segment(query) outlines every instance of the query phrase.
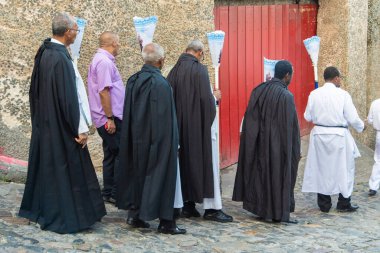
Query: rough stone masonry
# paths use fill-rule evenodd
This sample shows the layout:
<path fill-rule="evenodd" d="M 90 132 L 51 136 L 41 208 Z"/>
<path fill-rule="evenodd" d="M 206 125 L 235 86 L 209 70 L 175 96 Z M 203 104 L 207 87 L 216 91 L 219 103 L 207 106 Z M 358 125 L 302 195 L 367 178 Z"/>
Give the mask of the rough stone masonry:
<path fill-rule="evenodd" d="M 118 68 L 125 83 L 128 77 L 139 69 L 143 64 L 137 42 L 132 17 L 137 16 L 144 17 L 152 15 L 157 15 L 159 19 L 155 34 L 154 41 L 162 44 L 166 52 L 166 62 L 162 73 L 167 74 L 185 48 L 189 40 L 199 37 L 206 45 L 206 33 L 213 30 L 213 12 L 214 2 L 210 0 L 148 0 L 144 1 L 128 0 L 100 1 L 62 1 L 0 0 L 0 49 L 1 53 L 0 72 L 0 153 L 9 156 L 27 161 L 31 127 L 30 122 L 28 95 L 31 74 L 33 66 L 33 59 L 38 48 L 44 39 L 51 36 L 51 19 L 55 12 L 66 11 L 75 16 L 83 18 L 88 21 L 85 31 L 81 49 L 81 56 L 78 62 L 79 69 L 84 80 L 87 78 L 87 69 L 98 46 L 98 37 L 104 30 L 112 30 L 119 34 L 122 46 L 117 61 Z M 96 134 L 91 136 L 89 145 L 95 166 L 101 166 L 102 156 L 101 140 Z M 211 61 L 207 56 L 206 63 Z"/>
<path fill-rule="evenodd" d="M 107 29 L 119 33 L 122 45 L 120 54 L 117 58 L 117 64 L 124 80 L 141 67 L 142 62 L 132 21 L 133 16 L 142 16 L 157 15 L 159 19 L 155 35 L 155 41 L 163 45 L 167 53 L 164 75 L 167 74 L 190 39 L 199 38 L 206 42 L 205 33 L 214 30 L 214 20 L 213 11 L 214 5 L 231 5 L 296 4 L 295 0 L 147 0 L 79 1 L 11 0 L 0 0 L 0 121 L 0 154 L 26 161 L 28 157 L 29 142 L 31 129 L 29 111 L 28 94 L 34 54 L 43 40 L 51 35 L 51 18 L 57 11 L 66 11 L 73 15 L 86 19 L 88 23 L 85 30 L 81 51 L 81 57 L 78 62 L 80 72 L 85 81 L 87 76 L 87 69 L 93 55 L 97 48 L 99 34 Z M 341 69 L 345 77 L 343 88 L 350 92 L 362 118 L 367 115 L 371 101 L 380 96 L 380 87 L 377 82 L 377 76 L 380 70 L 380 22 L 380 0 L 301 0 L 300 4 L 319 3 L 317 31 L 322 40 L 319 65 L 319 78 L 321 84 L 323 70 L 326 66 L 335 65 Z M 89 147 L 95 167 L 101 167 L 102 155 L 101 141 L 96 133 L 90 137 Z M 373 148 L 375 132 L 370 129 L 365 134 L 355 135 L 361 142 Z M 210 66 L 210 57 L 206 57 L 206 64 Z M 211 77 L 213 77 L 212 68 L 209 67 Z"/>

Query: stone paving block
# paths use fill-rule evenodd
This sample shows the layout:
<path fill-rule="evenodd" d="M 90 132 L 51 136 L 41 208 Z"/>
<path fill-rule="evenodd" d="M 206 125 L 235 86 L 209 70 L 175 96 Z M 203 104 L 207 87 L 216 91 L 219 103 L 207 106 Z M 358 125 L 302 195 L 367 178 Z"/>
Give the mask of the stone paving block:
<path fill-rule="evenodd" d="M 17 214 L 20 205 L 24 185 L 18 184 L 0 183 L 0 212 L 4 210 L 4 215 L 9 217 L 0 217 L 0 252 L 13 252 L 17 250 L 23 250 L 27 252 L 33 252 L 39 249 L 46 252 L 153 252 L 233 252 L 289 252 L 293 253 L 316 252 L 379 252 L 380 244 L 379 234 L 380 220 L 380 194 L 368 199 L 367 192 L 368 177 L 372 168 L 373 152 L 361 149 L 362 156 L 358 162 L 356 180 L 355 191 L 352 197 L 354 203 L 359 204 L 360 208 L 358 212 L 349 214 L 336 212 L 335 205 L 328 214 L 322 213 L 318 210 L 315 194 L 305 194 L 301 192 L 303 170 L 305 159 L 301 161 L 295 190 L 296 204 L 296 210 L 291 216 L 299 221 L 299 225 L 276 224 L 259 220 L 255 216 L 241 208 L 241 203 L 231 201 L 231 192 L 223 191 L 223 210 L 234 217 L 234 223 L 221 224 L 214 222 L 206 221 L 202 218 L 188 219 L 181 219 L 177 221 L 178 226 L 186 228 L 189 233 L 180 236 L 162 235 L 157 232 L 158 221 L 150 221 L 151 229 L 134 229 L 125 223 L 126 212 L 118 209 L 111 205 L 106 206 L 108 214 L 102 221 L 95 224 L 89 229 L 77 234 L 62 235 L 40 230 L 38 225 L 24 220 L 25 224 L 16 224 L 15 219 L 21 219 L 8 216 Z M 229 169 L 228 173 L 222 173 L 222 182 L 228 182 L 233 183 L 235 169 Z M 333 196 L 333 206 L 338 199 Z M 197 205 L 198 210 L 203 213 L 201 206 Z"/>
<path fill-rule="evenodd" d="M 12 213 L 10 211 L 6 210 L 0 210 L 0 218 L 5 217 L 12 217 Z"/>
<path fill-rule="evenodd" d="M 105 223 L 125 223 L 126 221 L 126 219 L 125 218 L 117 217 L 112 217 L 106 216 L 102 218 L 102 222 Z"/>
<path fill-rule="evenodd" d="M 0 219 L 8 223 L 16 225 L 29 225 L 30 223 L 30 221 L 26 219 L 17 217 L 1 217 Z"/>

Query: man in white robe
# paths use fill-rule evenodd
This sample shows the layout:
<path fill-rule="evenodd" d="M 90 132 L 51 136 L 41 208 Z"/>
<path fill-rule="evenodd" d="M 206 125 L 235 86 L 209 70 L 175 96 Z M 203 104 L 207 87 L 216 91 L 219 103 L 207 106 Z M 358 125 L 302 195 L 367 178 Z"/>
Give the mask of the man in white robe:
<path fill-rule="evenodd" d="M 367 120 L 368 120 L 369 125 L 370 123 L 376 131 L 376 140 L 374 157 L 375 163 L 374 163 L 371 176 L 369 180 L 369 196 L 374 196 L 379 188 L 380 182 L 380 99 L 376 99 L 378 100 L 373 101 L 371 105 Z"/>
<path fill-rule="evenodd" d="M 327 67 L 324 72 L 325 85 L 311 92 L 304 116 L 307 121 L 311 122 L 315 125 L 310 134 L 310 139 L 302 189 L 303 192 L 313 192 L 318 193 L 318 206 L 322 212 L 329 212 L 332 205 L 330 195 L 339 194 L 339 199 L 337 205 L 337 210 L 344 212 L 354 212 L 358 207 L 350 203 L 350 197 L 353 191 L 355 168 L 355 158 L 360 157 L 360 153 L 348 128 L 350 126 L 360 133 L 364 130 L 364 123 L 359 117 L 356 109 L 348 92 L 340 88 L 341 78 L 339 70 L 334 67 Z"/>

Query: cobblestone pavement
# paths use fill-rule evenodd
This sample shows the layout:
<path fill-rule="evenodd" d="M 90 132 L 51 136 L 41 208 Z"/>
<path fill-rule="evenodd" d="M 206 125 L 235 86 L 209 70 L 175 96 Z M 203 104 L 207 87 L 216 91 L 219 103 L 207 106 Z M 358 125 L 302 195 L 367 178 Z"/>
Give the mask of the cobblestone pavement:
<path fill-rule="evenodd" d="M 159 225 L 157 221 L 150 222 L 152 229 L 132 229 L 125 222 L 127 212 L 115 209 L 112 205 L 107 205 L 108 214 L 101 222 L 94 225 L 90 230 L 76 234 L 62 235 L 40 230 L 36 224 L 27 221 L 16 216 L 21 200 L 24 185 L 11 183 L 0 183 L 0 252 L 154 252 L 380 252 L 380 196 L 369 198 L 367 194 L 368 188 L 367 183 L 372 167 L 373 151 L 365 147 L 360 147 L 362 157 L 357 160 L 356 181 L 355 190 L 352 197 L 352 202 L 359 205 L 360 209 L 355 213 L 339 213 L 334 209 L 327 214 L 320 212 L 317 207 L 315 194 L 304 194 L 300 192 L 305 158 L 302 158 L 296 188 L 296 211 L 292 217 L 298 220 L 300 224 L 277 224 L 259 221 L 251 214 L 241 208 L 241 203 L 232 202 L 231 198 L 236 167 L 231 167 L 222 171 L 224 212 L 234 216 L 234 222 L 225 224 L 206 221 L 201 218 L 191 219 L 179 219 L 178 225 L 187 229 L 187 235 L 173 236 L 158 234 L 155 228 Z M 307 152 L 307 137 L 302 140 L 303 154 Z M 336 196 L 333 200 L 333 206 L 337 200 Z M 202 206 L 197 206 L 200 211 Z"/>

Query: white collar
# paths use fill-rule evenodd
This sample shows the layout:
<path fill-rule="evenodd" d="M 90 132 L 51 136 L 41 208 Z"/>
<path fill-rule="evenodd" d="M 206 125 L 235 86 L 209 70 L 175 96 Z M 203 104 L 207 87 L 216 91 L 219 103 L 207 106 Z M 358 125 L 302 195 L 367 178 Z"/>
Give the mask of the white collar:
<path fill-rule="evenodd" d="M 333 88 L 331 87 L 337 88 L 339 87 L 336 87 L 336 85 L 330 82 L 326 82 L 324 85 L 324 86 L 329 87 L 330 87 Z"/>
<path fill-rule="evenodd" d="M 65 45 L 63 43 L 53 38 L 51 38 L 51 42 L 62 45 Z"/>

